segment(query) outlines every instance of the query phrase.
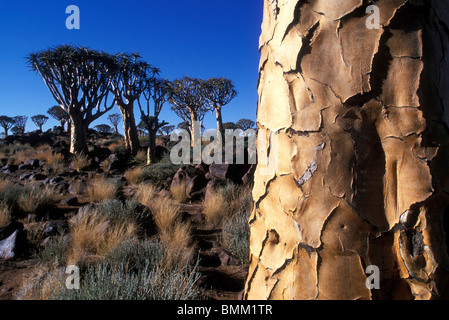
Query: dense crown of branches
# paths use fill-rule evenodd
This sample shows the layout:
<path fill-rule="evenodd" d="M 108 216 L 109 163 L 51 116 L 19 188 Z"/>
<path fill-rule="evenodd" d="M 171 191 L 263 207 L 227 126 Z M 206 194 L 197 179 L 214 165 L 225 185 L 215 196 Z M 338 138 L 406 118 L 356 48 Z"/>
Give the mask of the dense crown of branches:
<path fill-rule="evenodd" d="M 111 75 L 113 71 L 114 59 L 110 54 L 82 47 L 77 47 L 69 45 L 64 45 L 31 54 L 28 57 L 28 62 L 32 69 L 38 72 L 42 77 L 56 101 L 70 114 L 75 113 L 84 114 L 91 118 L 97 118 L 103 114 L 102 109 L 102 105 L 106 109 L 110 109 L 112 105 L 107 106 L 107 97 L 111 87 Z M 91 113 L 96 110 L 95 114 Z"/>
<path fill-rule="evenodd" d="M 42 126 L 46 123 L 49 118 L 47 116 L 43 115 L 34 115 L 36 116 L 32 116 L 31 119 L 36 126 L 42 131 Z"/>
<path fill-rule="evenodd" d="M 214 109 L 219 108 L 228 104 L 236 97 L 237 93 L 231 80 L 224 78 L 212 78 L 207 80 L 203 84 L 203 90 L 202 92 L 205 98 L 208 105 L 209 109 L 213 111 Z"/>
<path fill-rule="evenodd" d="M 206 106 L 206 101 L 203 94 L 204 83 L 201 79 L 196 79 L 185 76 L 181 79 L 174 80 L 171 84 L 170 89 L 171 96 L 170 101 L 172 105 L 172 109 L 178 117 L 179 117 L 185 122 L 192 126 L 192 121 L 202 121 L 207 111 Z"/>

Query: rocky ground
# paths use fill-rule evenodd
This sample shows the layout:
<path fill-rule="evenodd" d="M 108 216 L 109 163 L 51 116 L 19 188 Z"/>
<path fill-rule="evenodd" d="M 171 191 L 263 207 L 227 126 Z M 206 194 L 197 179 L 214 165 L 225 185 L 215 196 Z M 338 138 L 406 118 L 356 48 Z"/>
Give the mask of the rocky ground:
<path fill-rule="evenodd" d="M 90 204 L 85 188 L 79 186 L 87 185 L 100 176 L 107 176 L 120 182 L 120 199 L 131 197 L 141 183 L 133 184 L 125 178 L 124 173 L 129 167 L 130 161 L 121 153 L 112 151 L 105 146 L 91 145 L 90 165 L 84 170 L 77 171 L 71 163 L 57 174 L 51 172 L 45 162 L 36 158 L 25 159 L 19 163 L 12 163 L 13 153 L 0 158 L 0 179 L 22 183 L 30 182 L 58 187 L 59 193 L 56 200 L 42 212 L 29 212 L 0 229 L 0 300 L 16 300 L 24 281 L 39 264 L 33 257 L 33 251 L 42 246 L 61 229 L 68 231 L 68 221 L 86 206 Z M 191 222 L 193 239 L 196 244 L 195 248 L 200 257 L 199 270 L 201 274 L 200 285 L 204 290 L 204 298 L 217 300 L 238 299 L 244 287 L 248 266 L 241 263 L 220 244 L 221 230 L 210 226 L 205 221 L 201 204 L 204 197 L 216 187 L 230 183 L 247 184 L 251 183 L 254 166 L 214 165 L 209 166 L 203 164 L 185 166 L 177 170 L 175 174 L 160 183 L 157 192 L 163 195 L 170 195 L 170 187 L 187 180 L 186 201 L 181 204 L 180 212 L 183 220 Z M 22 137 L 5 141 L 11 150 L 16 145 L 25 144 L 33 148 L 43 141 L 51 147 L 53 154 L 62 154 L 66 160 L 69 156 L 67 143 L 60 139 L 55 140 L 53 134 L 45 133 L 36 138 L 36 136 Z"/>

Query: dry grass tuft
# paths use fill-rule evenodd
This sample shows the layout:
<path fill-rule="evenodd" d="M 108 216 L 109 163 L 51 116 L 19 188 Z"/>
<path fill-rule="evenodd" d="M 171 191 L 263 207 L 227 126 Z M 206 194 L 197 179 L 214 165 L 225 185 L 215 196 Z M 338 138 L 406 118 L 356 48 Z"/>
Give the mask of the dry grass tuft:
<path fill-rule="evenodd" d="M 179 216 L 179 205 L 172 200 L 171 198 L 158 196 L 149 201 L 147 205 L 152 213 L 155 222 L 160 232 L 162 232 L 169 229 L 178 222 Z"/>
<path fill-rule="evenodd" d="M 251 212 L 253 204 L 251 188 L 232 184 L 228 185 L 217 189 L 209 194 L 204 200 L 202 206 L 203 213 L 206 218 L 206 222 L 213 227 L 218 227 L 222 226 L 223 222 L 234 217 L 237 213 L 246 212 Z"/>
<path fill-rule="evenodd" d="M 186 180 L 182 180 L 180 183 L 174 184 L 170 187 L 170 191 L 172 195 L 173 198 L 179 203 L 184 203 L 187 199 L 186 188 L 187 190 L 187 182 Z"/>
<path fill-rule="evenodd" d="M 88 263 L 97 262 L 101 261 L 109 253 L 124 242 L 135 238 L 138 232 L 138 228 L 134 223 L 129 221 L 118 223 L 112 223 L 108 220 L 98 211 L 94 211 L 91 215 L 83 215 L 74 221 L 71 226 L 71 250 L 68 259 L 68 264 L 84 265 Z"/>
<path fill-rule="evenodd" d="M 11 220 L 11 213 L 10 209 L 7 205 L 2 202 L 0 202 L 0 229 L 8 225 Z"/>
<path fill-rule="evenodd" d="M 140 183 L 140 182 L 144 181 L 147 176 L 145 168 L 139 167 L 135 167 L 137 168 L 127 170 L 124 175 L 125 178 L 130 182 L 134 184 Z"/>
<path fill-rule="evenodd" d="M 46 186 L 29 184 L 25 186 L 23 192 L 19 196 L 17 202 L 20 209 L 28 213 L 33 213 L 42 208 L 48 207 L 55 201 L 60 197 L 55 186 L 45 185 Z"/>
<path fill-rule="evenodd" d="M 229 203 L 226 203 L 226 199 L 224 195 L 218 190 L 210 193 L 204 200 L 202 206 L 202 211 L 205 216 L 207 222 L 210 226 L 217 227 L 220 225 L 228 214 Z"/>
<path fill-rule="evenodd" d="M 90 165 L 90 161 L 87 155 L 81 153 L 75 155 L 72 160 L 72 164 L 73 168 L 77 170 L 77 171 L 81 171 L 89 167 Z"/>
<path fill-rule="evenodd" d="M 155 198 L 156 194 L 156 187 L 151 184 L 147 183 L 145 184 L 140 186 L 134 195 L 134 200 L 148 207 L 150 206 L 150 202 Z"/>
<path fill-rule="evenodd" d="M 110 179 L 101 178 L 94 181 L 92 185 L 87 188 L 88 197 L 91 202 L 98 202 L 106 200 L 110 200 L 116 198 L 118 192 L 119 186 L 118 182 L 116 180 Z"/>
<path fill-rule="evenodd" d="M 160 232 L 159 238 L 165 249 L 166 254 L 164 257 L 164 265 L 169 269 L 179 267 L 183 267 L 189 265 L 193 257 L 194 253 L 194 248 L 191 244 L 192 240 L 191 232 L 191 228 L 190 224 L 177 222 L 169 228 L 168 228 Z"/>

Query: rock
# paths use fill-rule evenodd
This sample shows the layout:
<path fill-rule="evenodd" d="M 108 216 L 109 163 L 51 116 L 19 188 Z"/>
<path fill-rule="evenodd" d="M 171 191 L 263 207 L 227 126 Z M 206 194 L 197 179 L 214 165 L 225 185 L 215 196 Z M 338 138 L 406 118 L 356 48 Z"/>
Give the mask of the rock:
<path fill-rule="evenodd" d="M 219 254 L 219 258 L 221 262 L 222 266 L 236 266 L 239 264 L 238 259 L 232 256 L 232 254 L 226 250 L 223 249 Z"/>
<path fill-rule="evenodd" d="M 18 166 L 18 170 L 33 170 L 34 168 L 33 166 L 28 164 L 29 165 L 25 164 L 21 164 Z"/>
<path fill-rule="evenodd" d="M 69 230 L 69 226 L 67 221 L 63 220 L 54 220 L 47 223 L 44 231 L 47 236 L 52 236 L 67 232 Z"/>
<path fill-rule="evenodd" d="M 65 204 L 69 206 L 76 206 L 78 205 L 78 201 L 77 197 L 71 197 L 64 199 L 60 202 L 64 204 Z"/>
<path fill-rule="evenodd" d="M 68 190 L 69 186 L 69 185 L 66 181 L 62 181 L 58 183 L 57 182 L 56 187 L 58 187 L 61 191 L 65 191 Z"/>
<path fill-rule="evenodd" d="M 30 167 L 36 168 L 40 167 L 40 163 L 38 159 L 31 159 L 27 160 L 24 164 L 25 165 L 32 166 Z"/>
<path fill-rule="evenodd" d="M 34 173 L 36 174 L 31 174 L 28 179 L 28 180 L 33 181 L 33 180 L 36 181 L 44 181 L 47 177 L 46 175 L 38 173 Z"/>
<path fill-rule="evenodd" d="M 49 179 L 49 184 L 53 185 L 56 184 L 60 183 L 60 182 L 64 181 L 64 178 L 59 176 L 54 177 Z"/>
<path fill-rule="evenodd" d="M 108 167 L 108 171 L 111 172 L 114 170 L 120 171 L 124 171 L 126 168 L 126 157 L 123 155 L 116 153 L 114 153 L 108 156 L 110 163 Z"/>
<path fill-rule="evenodd" d="M 230 165 L 226 164 L 218 164 L 214 163 L 210 165 L 209 170 L 210 174 L 212 178 L 225 179 L 227 179 L 227 176 L 229 168 Z"/>
<path fill-rule="evenodd" d="M 83 194 L 87 192 L 87 186 L 85 182 L 81 181 L 73 181 L 68 187 L 68 192 L 71 194 Z"/>
<path fill-rule="evenodd" d="M 190 194 L 189 193 L 189 198 L 193 201 L 194 201 L 206 198 L 205 197 L 207 188 L 206 187 L 198 191 L 194 192 Z"/>
<path fill-rule="evenodd" d="M 205 174 L 201 174 L 195 176 L 188 181 L 186 189 L 186 193 L 189 198 L 192 198 L 192 194 L 193 194 L 203 189 L 205 189 L 209 181 L 205 178 Z"/>
<path fill-rule="evenodd" d="M 29 179 L 32 174 L 30 173 L 24 173 L 20 175 L 19 178 L 20 181 L 24 181 Z"/>
<path fill-rule="evenodd" d="M 242 181 L 244 185 L 247 185 L 253 183 L 254 179 L 254 175 L 257 165 L 253 164 L 247 172 L 242 178 Z"/>
<path fill-rule="evenodd" d="M 1 168 L 1 171 L 5 173 L 13 173 L 18 170 L 18 166 L 17 165 L 13 165 L 9 164 L 11 165 L 6 165 Z"/>
<path fill-rule="evenodd" d="M 22 230 L 24 229 L 24 225 L 22 223 L 15 221 L 11 221 L 10 223 L 3 228 L 0 228 L 0 240 L 3 240 L 7 238 L 17 230 Z"/>
<path fill-rule="evenodd" d="M 9 237 L 4 240 L 0 241 L 0 259 L 7 259 L 5 260 L 13 259 L 17 258 L 17 257 L 21 252 L 23 248 L 23 242 L 24 238 L 22 230 L 15 230 Z"/>

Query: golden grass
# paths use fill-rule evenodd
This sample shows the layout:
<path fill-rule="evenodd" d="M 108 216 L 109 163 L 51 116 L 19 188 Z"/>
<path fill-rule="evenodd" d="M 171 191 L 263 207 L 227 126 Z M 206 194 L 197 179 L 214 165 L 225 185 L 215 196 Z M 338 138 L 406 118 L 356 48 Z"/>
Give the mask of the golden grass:
<path fill-rule="evenodd" d="M 143 205 L 147 206 L 148 207 L 150 206 L 150 202 L 155 198 L 156 194 L 156 187 L 151 184 L 147 183 L 143 185 L 140 185 L 138 189 L 134 195 L 134 199 Z"/>
<path fill-rule="evenodd" d="M 140 167 L 135 167 L 137 168 L 127 170 L 124 175 L 125 178 L 130 182 L 134 184 L 140 183 L 141 182 L 145 179 L 146 175 L 146 172 L 144 168 Z"/>
<path fill-rule="evenodd" d="M 153 215 L 154 220 L 160 232 L 170 229 L 178 221 L 179 217 L 179 205 L 174 202 L 171 198 L 162 196 L 158 196 L 149 201 L 147 205 Z"/>
<path fill-rule="evenodd" d="M 217 227 L 221 224 L 228 215 L 229 203 L 226 203 L 226 199 L 224 195 L 218 190 L 208 194 L 208 195 L 204 200 L 202 204 L 202 211 L 205 217 L 206 221 L 210 226 Z"/>
<path fill-rule="evenodd" d="M 251 212 L 253 205 L 251 188 L 233 185 L 229 185 L 218 189 L 217 189 L 207 195 L 202 204 L 202 211 L 205 216 L 207 223 L 211 226 L 216 227 L 220 227 L 223 223 L 225 221 L 232 218 L 236 214 L 240 212 Z"/>
<path fill-rule="evenodd" d="M 112 224 L 99 213 L 95 212 L 90 215 L 83 215 L 71 224 L 71 248 L 68 259 L 68 264 L 82 265 L 93 262 L 98 262 L 104 259 L 105 256 L 125 241 L 132 240 L 137 236 L 138 228 L 133 222 L 119 223 Z"/>
<path fill-rule="evenodd" d="M 193 256 L 194 252 L 194 248 L 191 244 L 192 240 L 191 232 L 191 228 L 190 224 L 186 223 L 182 223 L 178 221 L 173 225 L 169 228 L 162 231 L 159 236 L 161 242 L 165 248 L 166 255 L 164 258 L 164 262 L 165 266 L 169 269 L 178 266 L 182 267 L 187 266 L 190 262 Z"/>
<path fill-rule="evenodd" d="M 60 197 L 54 186 L 47 185 L 45 186 L 40 186 L 29 184 L 25 186 L 25 191 L 19 195 L 17 202 L 20 209 L 28 213 L 33 213 L 40 208 L 45 207 L 50 205 Z"/>
<path fill-rule="evenodd" d="M 77 171 L 81 171 L 89 167 L 90 165 L 90 161 L 87 155 L 80 153 L 73 156 L 72 163 L 73 168 L 77 170 Z"/>
<path fill-rule="evenodd" d="M 119 185 L 115 180 L 109 179 L 101 178 L 94 181 L 87 189 L 88 197 L 91 202 L 98 202 L 106 200 L 110 200 L 116 198 L 118 191 Z"/>
<path fill-rule="evenodd" d="M 9 186 L 10 186 L 11 182 L 11 180 L 10 179 L 6 177 L 2 177 L 1 179 L 0 177 L 0 193 L 4 193 Z"/>
<path fill-rule="evenodd" d="M 1 202 L 0 203 L 0 229 L 8 225 L 11 220 L 11 214 L 10 210 L 8 206 Z"/>
<path fill-rule="evenodd" d="M 136 154 L 134 158 L 138 163 L 143 164 L 147 163 L 147 152 L 144 150 L 139 150 L 137 154 Z"/>
<path fill-rule="evenodd" d="M 170 187 L 170 191 L 173 198 L 179 203 L 184 203 L 187 199 L 186 188 L 187 190 L 187 181 L 185 180 L 183 180 L 179 183 L 174 184 Z"/>
<path fill-rule="evenodd" d="M 22 286 L 21 293 L 21 300 L 41 300 L 45 301 L 53 299 L 55 293 L 55 289 L 60 289 L 65 288 L 65 282 L 67 277 L 68 276 L 61 271 L 55 270 L 49 271 L 46 267 L 42 266 L 37 266 L 32 272 L 25 276 Z"/>

